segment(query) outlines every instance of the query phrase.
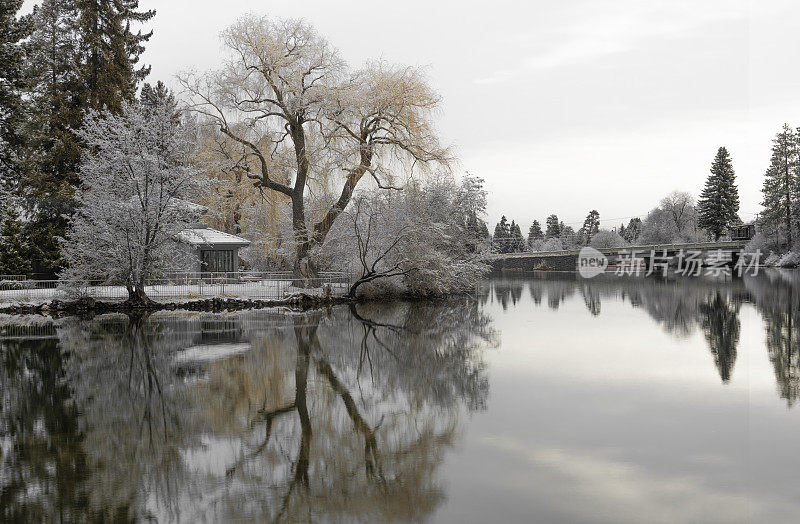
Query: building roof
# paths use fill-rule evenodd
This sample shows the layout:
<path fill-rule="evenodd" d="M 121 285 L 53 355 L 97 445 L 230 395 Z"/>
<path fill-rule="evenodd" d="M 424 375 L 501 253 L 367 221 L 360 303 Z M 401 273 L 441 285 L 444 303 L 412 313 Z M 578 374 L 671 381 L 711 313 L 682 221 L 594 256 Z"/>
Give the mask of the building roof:
<path fill-rule="evenodd" d="M 244 238 L 209 228 L 192 228 L 181 231 L 178 235 L 179 240 L 196 247 L 203 247 L 205 246 L 213 248 L 222 247 L 245 247 L 249 245 L 250 241 Z"/>

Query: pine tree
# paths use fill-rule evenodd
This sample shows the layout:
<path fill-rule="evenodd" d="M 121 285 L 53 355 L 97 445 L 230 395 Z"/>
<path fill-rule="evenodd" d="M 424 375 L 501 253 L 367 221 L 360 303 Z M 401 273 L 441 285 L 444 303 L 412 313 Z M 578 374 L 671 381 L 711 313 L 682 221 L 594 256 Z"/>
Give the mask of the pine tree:
<path fill-rule="evenodd" d="M 23 0 L 3 0 L 0 4 L 0 186 L 7 191 L 16 190 L 20 177 L 19 156 L 24 140 L 20 129 L 24 112 L 23 93 L 24 84 L 23 65 L 24 54 L 22 41 L 30 34 L 31 28 L 30 16 L 17 17 L 17 13 L 23 4 Z"/>
<path fill-rule="evenodd" d="M 556 238 L 560 236 L 561 230 L 561 224 L 556 214 L 551 214 L 546 220 L 546 231 L 545 233 L 547 238 Z"/>
<path fill-rule="evenodd" d="M 6 211 L 6 215 L 2 223 L 0 230 L 0 270 L 0 274 L 9 275 L 25 275 L 29 274 L 31 270 L 30 261 L 30 245 L 23 231 L 22 225 L 19 220 L 19 214 L 12 208 Z"/>
<path fill-rule="evenodd" d="M 510 231 L 511 242 L 510 243 L 510 252 L 515 252 L 524 250 L 525 241 L 522 235 L 520 226 L 512 220 Z"/>
<path fill-rule="evenodd" d="M 510 226 L 505 215 L 503 215 L 499 223 L 496 225 L 493 237 L 493 244 L 497 252 L 504 253 L 508 252 L 507 247 L 509 243 L 510 235 Z"/>
<path fill-rule="evenodd" d="M 599 218 L 599 213 L 596 209 L 589 212 L 579 233 L 582 241 L 584 245 L 588 245 L 592 236 L 598 232 L 600 223 Z"/>
<path fill-rule="evenodd" d="M 528 243 L 530 244 L 536 240 L 541 240 L 544 236 L 541 226 L 538 220 L 534 220 L 528 231 Z"/>
<path fill-rule="evenodd" d="M 735 174 L 729 153 L 725 147 L 720 147 L 711 166 L 710 173 L 700 197 L 698 204 L 699 215 L 698 220 L 698 226 L 709 231 L 717 241 L 729 227 L 740 222 L 738 215 L 739 205 L 738 189 L 735 180 Z"/>
<path fill-rule="evenodd" d="M 151 19 L 155 14 L 154 10 L 138 12 L 138 0 L 76 0 L 79 13 L 79 28 L 83 53 L 80 75 L 84 87 L 84 105 L 89 108 L 100 110 L 105 109 L 118 113 L 121 109 L 123 102 L 134 100 L 137 84 L 149 74 L 150 66 L 136 67 L 145 45 L 152 35 L 152 31 L 144 34 L 140 31 L 133 33 L 131 29 L 131 23 L 142 23 Z"/>
<path fill-rule="evenodd" d="M 64 235 L 66 228 L 66 217 L 74 208 L 73 193 L 79 181 L 77 172 L 80 161 L 81 145 L 75 131 L 81 127 L 82 113 L 78 73 L 79 43 L 76 20 L 77 11 L 72 0 L 45 0 L 33 10 L 34 30 L 26 45 L 28 94 L 30 101 L 30 117 L 26 126 L 26 135 L 28 139 L 26 175 L 24 181 L 24 190 L 27 197 L 28 230 L 34 247 L 32 255 L 37 262 L 36 270 L 52 270 L 59 266 L 59 247 L 55 237 Z"/>
<path fill-rule="evenodd" d="M 798 209 L 798 179 L 797 175 L 798 161 L 797 135 L 786 123 L 782 131 L 778 133 L 773 141 L 771 162 L 766 172 L 762 192 L 764 198 L 762 204 L 764 206 L 763 219 L 766 224 L 771 224 L 777 229 L 783 228 L 787 245 L 791 250 L 793 246 L 793 237 L 794 217 Z"/>
<path fill-rule="evenodd" d="M 620 234 L 624 239 L 630 243 L 635 243 L 638 239 L 642 229 L 642 222 L 641 218 L 636 217 L 630 219 L 627 228 L 624 228 L 624 235 L 622 231 Z"/>

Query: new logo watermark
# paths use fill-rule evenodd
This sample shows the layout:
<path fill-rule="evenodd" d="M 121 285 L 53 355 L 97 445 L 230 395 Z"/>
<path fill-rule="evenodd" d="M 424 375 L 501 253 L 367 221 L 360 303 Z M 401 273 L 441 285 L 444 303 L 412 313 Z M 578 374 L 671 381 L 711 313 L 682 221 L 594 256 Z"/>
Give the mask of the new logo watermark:
<path fill-rule="evenodd" d="M 588 246 L 581 249 L 578 256 L 578 273 L 584 278 L 591 278 L 605 272 L 609 262 L 607 257 L 596 249 Z"/>
<path fill-rule="evenodd" d="M 617 276 L 649 276 L 656 273 L 665 276 L 669 273 L 681 276 L 698 276 L 725 277 L 735 275 L 740 277 L 746 274 L 757 275 L 760 267 L 761 250 L 750 253 L 742 251 L 737 252 L 718 249 L 709 251 L 680 249 L 669 253 L 667 249 L 649 251 L 632 249 L 618 251 L 616 255 L 611 254 L 611 259 L 593 247 L 585 247 L 580 250 L 577 263 L 580 276 L 587 279 L 610 271 Z"/>

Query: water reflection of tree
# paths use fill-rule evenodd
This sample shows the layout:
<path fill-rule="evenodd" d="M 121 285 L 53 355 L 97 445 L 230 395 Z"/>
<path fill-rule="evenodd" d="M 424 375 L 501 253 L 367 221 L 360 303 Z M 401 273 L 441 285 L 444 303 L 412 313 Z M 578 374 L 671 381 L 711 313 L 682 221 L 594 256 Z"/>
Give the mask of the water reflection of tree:
<path fill-rule="evenodd" d="M 26 387 L 15 352 L 4 351 L 2 390 L 4 403 L 0 418 L 4 434 L 13 441 L 13 451 L 0 462 L 3 518 L 18 520 L 110 520 L 308 520 L 315 517 L 331 520 L 423 520 L 445 499 L 435 471 L 458 435 L 463 412 L 484 408 L 489 387 L 481 355 L 495 335 L 475 301 L 449 304 L 399 304 L 296 315 L 279 325 L 265 321 L 266 312 L 247 312 L 226 317 L 243 326 L 229 331 L 250 341 L 251 351 L 213 362 L 197 364 L 186 380 L 186 364 L 176 365 L 175 350 L 197 343 L 196 322 L 159 315 L 150 319 L 106 318 L 89 322 L 66 319 L 59 328 L 61 351 L 54 351 L 55 340 L 45 349 L 64 360 L 33 365 L 53 375 L 40 379 L 40 398 Z M 63 462 L 57 475 L 52 472 L 54 460 Z M 24 419 L 28 427 L 11 427 Z M 42 358 L 36 351 L 24 358 Z"/>
<path fill-rule="evenodd" d="M 741 280 L 716 281 L 699 279 L 684 279 L 677 281 L 652 278 L 606 278 L 582 279 L 573 274 L 553 273 L 542 275 L 533 275 L 525 279 L 505 279 L 492 281 L 496 296 L 501 297 L 520 286 L 528 285 L 531 298 L 535 305 L 540 305 L 545 295 L 549 309 L 558 310 L 563 302 L 578 294 L 582 297 L 586 309 L 593 316 L 601 315 L 601 303 L 604 298 L 617 299 L 630 303 L 633 307 L 642 309 L 670 335 L 680 339 L 688 338 L 699 328 L 703 331 L 723 383 L 729 381 L 735 360 L 739 338 L 739 310 L 742 302 L 750 298 Z M 509 302 L 498 299 L 505 308 Z"/>
<path fill-rule="evenodd" d="M 709 301 L 700 304 L 701 326 L 714 358 L 715 364 L 723 382 L 729 382 L 736 358 L 740 332 L 739 305 L 731 303 L 718 291 Z"/>
<path fill-rule="evenodd" d="M 791 408 L 800 396 L 800 276 L 796 272 L 784 271 L 769 271 L 758 278 L 748 279 L 746 283 L 765 322 L 767 351 L 775 374 L 780 396 L 787 401 L 787 405 Z"/>
<path fill-rule="evenodd" d="M 90 473 L 82 482 L 83 491 L 88 494 L 89 507 L 109 520 L 144 518 L 149 516 L 141 497 L 143 490 L 163 496 L 159 502 L 165 503 L 172 497 L 174 473 L 180 468 L 179 447 L 184 444 L 186 416 L 189 406 L 179 379 L 172 371 L 171 348 L 176 341 L 173 333 L 168 332 L 162 322 L 139 316 L 118 317 L 90 323 L 73 320 L 63 324 L 59 332 L 62 348 L 70 352 L 66 378 L 73 391 L 73 401 L 81 411 L 78 421 L 84 439 L 82 445 Z"/>
<path fill-rule="evenodd" d="M 79 488 L 79 483 L 86 474 L 85 457 L 82 451 L 82 436 L 77 424 L 77 410 L 70 398 L 70 390 L 64 379 L 64 357 L 58 350 L 55 338 L 7 340 L 0 342 L 0 441 L 4 444 L 0 449 L 0 522 L 28 522 L 53 520 L 56 516 L 69 521 L 82 513 L 86 503 L 86 495 Z"/>
<path fill-rule="evenodd" d="M 239 458 L 224 471 L 231 485 L 242 491 L 236 496 L 227 496 L 217 507 L 216 517 L 225 519 L 300 520 L 323 516 L 328 519 L 423 520 L 443 499 L 443 491 L 435 482 L 434 471 L 457 436 L 460 407 L 479 410 L 485 403 L 488 385 L 480 358 L 480 347 L 494 337 L 487 320 L 474 306 L 445 307 L 420 304 L 395 305 L 334 311 L 330 317 L 320 320 L 307 315 L 295 319 L 292 346 L 281 344 L 270 352 L 253 351 L 247 358 L 266 358 L 264 365 L 244 366 L 238 372 L 249 376 L 256 370 L 269 370 L 263 379 L 274 386 L 271 394 L 249 399 L 259 409 L 238 432 L 243 444 Z M 220 376 L 211 369 L 210 388 Z M 235 502 L 241 498 L 255 503 L 245 507 Z M 256 384 L 255 376 L 245 382 Z"/>

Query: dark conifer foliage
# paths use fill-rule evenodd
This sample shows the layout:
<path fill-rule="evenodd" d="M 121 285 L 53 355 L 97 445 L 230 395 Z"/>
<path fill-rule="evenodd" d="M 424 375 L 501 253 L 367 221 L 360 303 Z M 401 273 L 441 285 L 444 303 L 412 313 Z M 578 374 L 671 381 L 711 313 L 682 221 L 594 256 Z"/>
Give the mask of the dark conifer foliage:
<path fill-rule="evenodd" d="M 528 234 L 528 242 L 531 243 L 536 240 L 544 239 L 544 233 L 538 220 L 534 220 L 529 229 Z"/>
<path fill-rule="evenodd" d="M 739 208 L 739 198 L 735 178 L 735 174 L 730 155 L 725 147 L 720 147 L 711 166 L 710 173 L 700 197 L 698 204 L 699 215 L 698 220 L 698 226 L 709 231 L 717 241 L 731 226 L 740 222 L 738 214 Z"/>
<path fill-rule="evenodd" d="M 782 237 L 784 243 L 789 249 L 793 249 L 793 236 L 795 224 L 795 216 L 798 212 L 798 156 L 797 135 L 789 125 L 785 124 L 773 141 L 771 161 L 765 175 L 765 179 L 762 190 L 764 211 L 762 217 L 763 221 L 776 237 Z"/>
<path fill-rule="evenodd" d="M 84 89 L 84 104 L 91 109 L 107 109 L 113 112 L 120 112 L 123 101 L 134 99 L 137 83 L 146 78 L 150 71 L 150 66 L 137 67 L 140 55 L 144 52 L 144 44 L 149 40 L 153 33 L 132 32 L 131 23 L 141 23 L 149 21 L 155 14 L 154 10 L 138 12 L 138 0 L 77 0 L 79 14 L 79 31 L 82 43 L 82 55 L 80 76 Z"/>
<path fill-rule="evenodd" d="M 545 234 L 547 238 L 555 238 L 559 237 L 561 233 L 562 227 L 557 215 L 552 214 L 546 218 L 546 230 Z"/>
<path fill-rule="evenodd" d="M 24 111 L 23 95 L 24 81 L 24 63 L 23 40 L 29 36 L 32 26 L 30 16 L 20 16 L 19 12 L 24 0 L 3 0 L 0 4 L 0 190 L 10 191 L 15 189 L 19 182 L 20 174 L 20 154 L 24 140 L 21 128 Z"/>

